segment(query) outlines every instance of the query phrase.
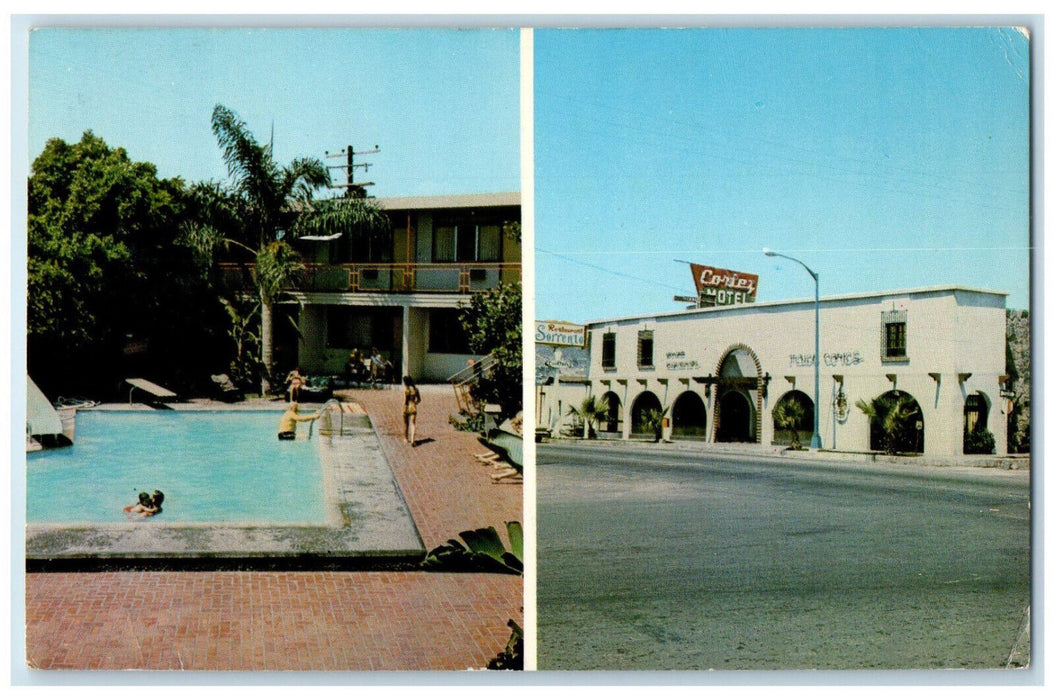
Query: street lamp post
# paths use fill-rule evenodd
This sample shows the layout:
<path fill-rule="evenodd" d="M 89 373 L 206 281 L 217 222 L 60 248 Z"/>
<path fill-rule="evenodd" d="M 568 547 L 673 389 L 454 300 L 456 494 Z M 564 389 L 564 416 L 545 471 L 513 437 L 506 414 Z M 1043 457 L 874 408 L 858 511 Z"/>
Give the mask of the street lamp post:
<path fill-rule="evenodd" d="M 814 408 L 813 433 L 810 445 L 812 449 L 820 449 L 822 445 L 819 430 L 820 381 L 819 376 L 820 370 L 819 347 L 819 275 L 802 261 L 790 256 L 772 250 L 768 248 L 763 248 L 763 252 L 766 256 L 775 257 L 781 257 L 795 262 L 802 266 L 811 276 L 815 283 L 815 344 L 814 367 Z"/>

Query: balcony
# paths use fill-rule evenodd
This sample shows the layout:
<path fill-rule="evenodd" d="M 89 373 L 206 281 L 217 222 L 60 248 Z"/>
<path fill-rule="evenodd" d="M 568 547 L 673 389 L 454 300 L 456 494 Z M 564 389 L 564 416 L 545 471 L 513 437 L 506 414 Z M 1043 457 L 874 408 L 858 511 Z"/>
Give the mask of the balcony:
<path fill-rule="evenodd" d="M 520 281 L 521 262 L 462 262 L 457 263 L 313 263 L 305 264 L 299 280 L 289 291 L 310 292 L 385 293 L 456 293 L 465 294 L 494 288 L 500 284 Z M 222 285 L 231 288 L 253 288 L 253 264 L 219 263 Z"/>

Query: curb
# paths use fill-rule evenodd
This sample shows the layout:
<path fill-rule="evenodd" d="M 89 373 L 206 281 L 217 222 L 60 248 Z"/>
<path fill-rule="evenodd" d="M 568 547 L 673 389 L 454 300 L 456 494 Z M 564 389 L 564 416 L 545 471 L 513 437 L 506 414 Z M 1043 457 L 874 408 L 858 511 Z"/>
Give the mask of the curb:
<path fill-rule="evenodd" d="M 544 443 L 568 446 L 573 445 L 587 449 L 601 448 L 648 449 L 663 451 L 748 457 L 783 458 L 802 461 L 838 461 L 889 466 L 920 466 L 940 468 L 976 468 L 1015 471 L 1027 471 L 1031 469 L 1031 456 L 1027 454 L 1016 456 L 970 455 L 939 457 L 888 455 L 877 453 L 843 452 L 836 450 L 793 450 L 785 446 L 728 443 L 724 444 L 690 441 L 669 441 L 655 442 L 648 440 L 596 439 L 588 440 L 563 438 L 547 438 Z"/>

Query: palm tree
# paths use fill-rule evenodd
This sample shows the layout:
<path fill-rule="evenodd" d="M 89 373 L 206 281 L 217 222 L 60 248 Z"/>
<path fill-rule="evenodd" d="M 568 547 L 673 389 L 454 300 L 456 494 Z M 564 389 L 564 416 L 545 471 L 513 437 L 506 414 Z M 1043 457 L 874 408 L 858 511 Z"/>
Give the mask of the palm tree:
<path fill-rule="evenodd" d="M 584 398 L 579 407 L 571 407 L 569 411 L 569 415 L 574 415 L 582 421 L 583 425 L 583 439 L 589 439 L 590 426 L 608 413 L 608 404 L 606 399 L 597 397 L 593 394 Z"/>
<path fill-rule="evenodd" d="M 906 395 L 893 396 L 886 394 L 875 398 L 870 403 L 860 399 L 855 404 L 869 419 L 872 426 L 878 430 L 881 440 L 881 447 L 886 454 L 897 454 L 907 447 L 912 434 L 915 418 L 919 413 L 918 405 L 912 398 Z"/>
<path fill-rule="evenodd" d="M 188 236 L 193 245 L 210 256 L 217 247 L 238 248 L 249 254 L 255 263 L 254 278 L 260 303 L 261 392 L 270 393 L 270 379 L 273 375 L 273 306 L 283 291 L 293 284 L 302 268 L 297 254 L 288 241 L 305 234 L 359 233 L 372 234 L 386 229 L 390 224 L 383 212 L 364 198 L 350 197 L 314 199 L 316 191 L 331 184 L 328 169 L 318 158 L 297 158 L 284 167 L 274 162 L 273 143 L 259 144 L 242 119 L 224 105 L 216 105 L 212 114 L 212 129 L 222 150 L 230 181 L 226 186 L 210 183 L 200 183 L 191 189 L 197 216 Z"/>
<path fill-rule="evenodd" d="M 651 408 L 644 411 L 641 424 L 646 431 L 654 433 L 654 442 L 658 442 L 662 439 L 663 427 L 663 423 L 670 406 L 659 408 Z"/>
<path fill-rule="evenodd" d="M 798 434 L 798 429 L 806 413 L 805 407 L 797 397 L 791 396 L 777 404 L 773 411 L 773 421 L 781 429 L 790 431 L 790 449 L 799 451 L 802 447 Z"/>

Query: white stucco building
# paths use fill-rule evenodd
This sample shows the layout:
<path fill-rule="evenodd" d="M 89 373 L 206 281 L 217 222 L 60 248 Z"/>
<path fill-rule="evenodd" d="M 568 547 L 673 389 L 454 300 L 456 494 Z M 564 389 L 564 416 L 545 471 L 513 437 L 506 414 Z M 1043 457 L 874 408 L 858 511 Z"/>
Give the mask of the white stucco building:
<path fill-rule="evenodd" d="M 465 367 L 472 354 L 458 318 L 459 304 L 468 302 L 473 294 L 521 279 L 521 244 L 519 238 L 505 232 L 508 225 L 521 222 L 520 192 L 380 198 L 374 201 L 388 216 L 392 227 L 385 235 L 368 238 L 345 235 L 320 241 L 294 241 L 304 258 L 305 269 L 298 284 L 287 290 L 282 308 L 297 324 L 277 323 L 275 331 L 276 358 L 282 373 L 297 364 L 310 375 L 340 375 L 351 350 L 358 349 L 368 358 L 374 348 L 395 366 L 397 376 L 410 375 L 420 382 L 441 382 Z M 223 268 L 230 284 L 249 287 L 252 264 L 226 264 Z"/>
<path fill-rule="evenodd" d="M 569 420 L 568 409 L 590 393 L 606 399 L 609 407 L 599 430 L 625 439 L 643 434 L 642 417 L 650 409 L 668 409 L 668 433 L 673 439 L 787 444 L 791 434 L 774 426 L 773 412 L 779 403 L 794 397 L 807 408 L 798 433 L 807 446 L 813 431 L 813 401 L 819 403 L 819 432 L 823 449 L 866 451 L 879 449 L 868 418 L 854 404 L 888 394 L 908 398 L 917 427 L 905 449 L 933 456 L 963 455 L 965 427 L 983 426 L 993 433 L 997 454 L 1006 454 L 1006 406 L 1001 396 L 1005 381 L 1005 293 L 957 286 L 943 286 L 821 298 L 820 303 L 820 397 L 814 391 L 814 300 L 754 303 L 594 321 L 587 324 L 590 361 L 586 379 L 538 388 L 537 418 L 541 425 L 558 429 Z"/>

